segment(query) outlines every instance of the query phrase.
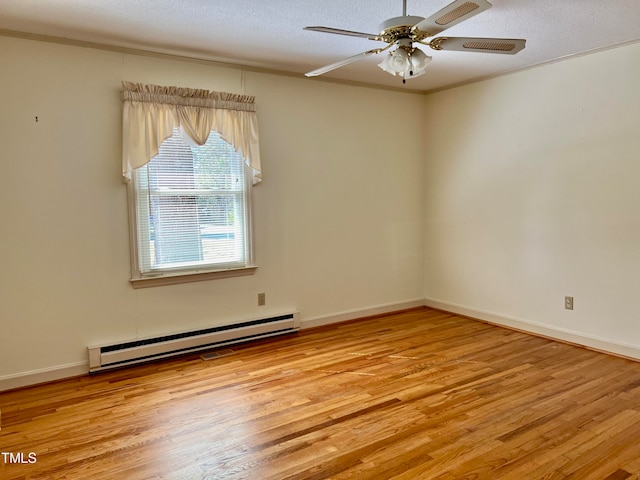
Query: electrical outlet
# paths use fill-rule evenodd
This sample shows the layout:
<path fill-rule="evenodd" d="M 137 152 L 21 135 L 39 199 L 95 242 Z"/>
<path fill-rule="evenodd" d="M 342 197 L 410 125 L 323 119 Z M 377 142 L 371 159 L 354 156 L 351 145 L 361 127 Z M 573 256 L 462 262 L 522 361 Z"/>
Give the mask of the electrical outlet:
<path fill-rule="evenodd" d="M 264 293 L 259 293 L 258 296 L 258 306 L 262 306 L 266 305 L 266 294 Z"/>
<path fill-rule="evenodd" d="M 574 298 L 571 296 L 565 296 L 565 309 L 569 310 L 573 310 L 574 308 Z"/>

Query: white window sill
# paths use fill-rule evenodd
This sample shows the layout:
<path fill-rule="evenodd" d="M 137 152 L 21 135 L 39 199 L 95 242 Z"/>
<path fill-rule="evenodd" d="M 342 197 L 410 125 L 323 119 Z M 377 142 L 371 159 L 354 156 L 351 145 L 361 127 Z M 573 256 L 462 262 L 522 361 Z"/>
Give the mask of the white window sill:
<path fill-rule="evenodd" d="M 160 276 L 137 278 L 133 278 L 129 281 L 135 289 L 195 282 L 204 281 L 215 279 L 251 275 L 255 273 L 257 266 L 249 266 L 245 267 L 201 272 L 187 273 L 182 272 L 178 273 L 165 274 Z"/>

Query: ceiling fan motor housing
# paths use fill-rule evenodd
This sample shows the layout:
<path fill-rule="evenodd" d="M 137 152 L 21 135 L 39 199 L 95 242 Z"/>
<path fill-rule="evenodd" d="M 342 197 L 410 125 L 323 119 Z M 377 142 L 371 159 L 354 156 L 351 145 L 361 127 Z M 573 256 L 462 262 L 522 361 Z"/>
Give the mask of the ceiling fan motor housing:
<path fill-rule="evenodd" d="M 424 19 L 423 17 L 415 16 L 402 16 L 398 17 L 394 17 L 386 20 L 380 24 L 378 28 L 380 33 L 379 35 L 386 43 L 395 43 L 398 39 L 405 38 L 410 38 L 414 35 L 411 31 L 412 27 Z"/>

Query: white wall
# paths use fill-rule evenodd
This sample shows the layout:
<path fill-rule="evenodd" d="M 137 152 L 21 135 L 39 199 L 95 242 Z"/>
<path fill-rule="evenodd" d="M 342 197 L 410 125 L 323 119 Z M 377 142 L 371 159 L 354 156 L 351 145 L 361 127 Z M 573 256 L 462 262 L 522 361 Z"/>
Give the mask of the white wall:
<path fill-rule="evenodd" d="M 0 256 L 0 386 L 15 386 L 25 378 L 37 379 L 86 370 L 86 346 L 214 325 L 297 309 L 308 325 L 422 300 L 423 290 L 423 240 L 422 163 L 420 141 L 423 103 L 421 96 L 323 83 L 310 80 L 247 72 L 193 63 L 0 37 L 0 124 L 2 249 Z M 257 273 L 252 276 L 135 290 L 129 284 L 130 275 L 126 191 L 120 175 L 121 149 L 120 80 L 244 93 L 257 96 L 264 181 L 254 189 Z M 266 292 L 267 306 L 257 308 L 257 292 Z M 387 120 L 403 118 L 398 125 Z"/>
<path fill-rule="evenodd" d="M 640 90 L 640 44 L 636 44 L 556 63 L 427 96 L 426 105 L 427 158 L 425 172 L 425 296 L 429 304 L 481 318 L 640 358 Z M 564 296 L 575 297 L 575 311 L 564 310 Z"/>

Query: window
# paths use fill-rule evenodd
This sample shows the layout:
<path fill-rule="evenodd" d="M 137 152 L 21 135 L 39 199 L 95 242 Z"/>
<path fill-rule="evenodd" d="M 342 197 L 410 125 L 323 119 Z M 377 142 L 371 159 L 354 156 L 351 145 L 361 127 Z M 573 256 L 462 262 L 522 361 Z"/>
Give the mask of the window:
<path fill-rule="evenodd" d="M 247 179 L 245 163 L 242 156 L 214 130 L 203 146 L 191 146 L 184 142 L 177 127 L 171 136 L 162 143 L 156 156 L 144 166 L 133 171 L 132 181 L 135 210 L 137 257 L 136 274 L 140 277 L 171 273 L 223 270 L 246 267 L 251 264 L 250 225 L 250 204 L 248 200 L 251 186 Z"/>
<path fill-rule="evenodd" d="M 253 265 L 251 227 L 251 190 L 253 185 L 261 181 L 258 132 L 254 98 L 250 96 L 184 88 L 137 84 L 123 81 L 123 175 L 128 184 L 130 219 L 132 274 L 131 282 L 135 288 L 254 273 L 257 267 Z"/>

